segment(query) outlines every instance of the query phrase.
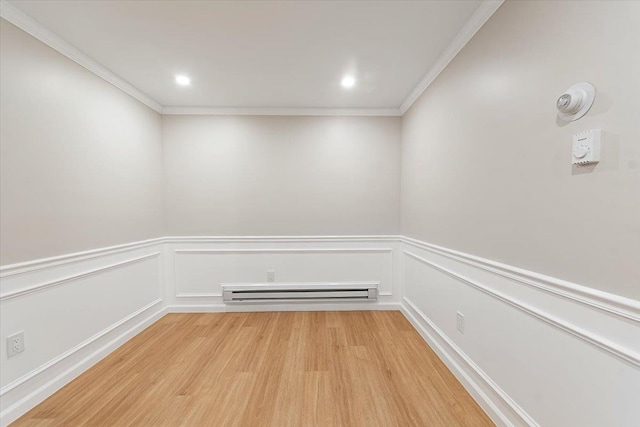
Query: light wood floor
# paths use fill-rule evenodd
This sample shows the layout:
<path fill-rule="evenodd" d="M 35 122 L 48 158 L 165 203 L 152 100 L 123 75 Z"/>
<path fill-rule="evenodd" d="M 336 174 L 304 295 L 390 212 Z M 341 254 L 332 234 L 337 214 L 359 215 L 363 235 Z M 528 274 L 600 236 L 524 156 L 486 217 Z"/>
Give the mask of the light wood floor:
<path fill-rule="evenodd" d="M 312 312 L 181 314 L 167 315 L 58 392 L 15 422 L 15 426 L 294 426 L 493 426 L 489 419 L 402 315 L 396 311 L 370 311 L 366 312 Z"/>

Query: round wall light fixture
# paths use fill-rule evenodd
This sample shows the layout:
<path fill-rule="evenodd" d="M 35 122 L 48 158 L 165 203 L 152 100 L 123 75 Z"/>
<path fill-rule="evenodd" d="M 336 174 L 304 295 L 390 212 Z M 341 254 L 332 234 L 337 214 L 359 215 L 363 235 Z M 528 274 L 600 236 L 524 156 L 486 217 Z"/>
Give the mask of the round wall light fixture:
<path fill-rule="evenodd" d="M 590 110 L 595 98 L 595 87 L 591 84 L 587 82 L 581 82 L 572 86 L 561 95 L 556 102 L 556 106 L 559 112 L 558 115 L 563 121 L 574 121 L 584 116 Z"/>

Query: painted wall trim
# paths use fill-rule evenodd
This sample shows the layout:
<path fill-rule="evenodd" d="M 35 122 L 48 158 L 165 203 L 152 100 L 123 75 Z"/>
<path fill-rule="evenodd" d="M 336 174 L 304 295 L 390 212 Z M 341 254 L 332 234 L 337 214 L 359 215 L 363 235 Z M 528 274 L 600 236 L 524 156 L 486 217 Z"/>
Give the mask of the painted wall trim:
<path fill-rule="evenodd" d="M 601 291 L 559 279 L 436 245 L 405 236 L 393 235 L 345 235 L 343 236 L 174 236 L 162 237 L 47 258 L 33 260 L 4 266 L 0 266 L 0 278 L 26 273 L 85 260 L 109 254 L 113 254 L 165 243 L 309 243 L 332 242 L 400 242 L 444 256 L 510 279 L 527 286 L 621 317 L 640 323 L 640 301 Z"/>
<path fill-rule="evenodd" d="M 210 303 L 203 301 L 198 304 L 172 304 L 167 307 L 168 313 L 195 313 L 218 312 L 265 312 L 288 311 L 357 311 L 380 310 L 400 310 L 400 303 L 396 302 L 337 302 L 325 303 L 321 302 L 311 303 L 303 303 L 297 302 L 293 303 L 264 304 L 228 305 L 221 303 Z"/>
<path fill-rule="evenodd" d="M 0 395 L 5 400 L 9 398 L 5 395 L 15 392 L 17 396 L 10 398 L 13 402 L 0 413 L 1 426 L 6 426 L 51 395 L 133 337 L 162 317 L 166 312 L 166 308 L 162 306 L 162 299 L 157 299 L 98 333 L 85 341 L 23 376 L 8 384 L 0 390 Z M 85 357 L 69 366 L 62 365 L 73 356 Z M 102 338 L 107 339 L 111 338 L 106 344 L 94 349 Z M 108 337 L 123 327 L 128 329 L 112 338 Z M 90 351 L 86 356 L 82 353 Z"/>
<path fill-rule="evenodd" d="M 0 266 L 0 277 L 7 277 L 32 272 L 39 270 L 86 260 L 107 255 L 114 254 L 164 243 L 163 237 L 138 241 L 112 246 L 100 248 L 52 257 L 44 258 L 2 266 Z"/>
<path fill-rule="evenodd" d="M 176 292 L 174 296 L 177 298 L 183 298 L 187 299 L 198 298 L 222 298 L 222 293 L 182 293 Z"/>
<path fill-rule="evenodd" d="M 157 299 L 124 318 L 105 329 L 78 345 L 65 352 L 34 370 L 10 383 L 0 389 L 0 396 L 2 396 L 8 392 L 41 373 L 52 366 L 67 358 L 74 353 L 86 347 L 101 337 L 107 334 L 121 325 L 138 316 L 148 310 L 158 305 L 162 305 L 162 299 Z"/>
<path fill-rule="evenodd" d="M 20 415 L 41 401 L 167 312 L 293 311 L 356 310 L 402 310 L 411 321 L 411 315 L 418 320 L 411 322 L 466 386 L 470 380 L 481 386 L 484 398 L 471 388 L 467 388 L 480 401 L 488 396 L 496 408 L 480 403 L 488 413 L 499 411 L 504 416 L 493 419 L 498 423 L 519 418 L 526 419 L 526 415 L 512 415 L 512 409 L 503 409 L 505 399 L 499 396 L 501 391 L 493 387 L 482 378 L 482 373 L 458 348 L 450 346 L 435 325 L 417 315 L 415 307 L 405 298 L 402 303 L 382 301 L 371 303 L 305 303 L 229 306 L 222 303 L 219 294 L 180 294 L 181 301 L 162 307 L 157 304 L 167 304 L 167 300 L 158 299 L 69 351 L 2 388 L 0 394 L 10 407 L 2 409 L 2 424 L 15 415 Z M 3 277 L 74 263 L 83 260 L 169 243 L 175 244 L 188 243 L 268 243 L 370 242 L 401 242 L 407 245 L 402 252 L 396 251 L 398 259 L 406 256 L 413 257 L 427 265 L 499 300 L 634 366 L 640 366 L 640 354 L 531 306 L 511 297 L 495 291 L 444 266 L 410 252 L 410 247 L 418 248 L 516 281 L 612 314 L 636 321 L 640 312 L 640 302 L 599 291 L 514 267 L 406 237 L 395 235 L 345 236 L 169 236 L 135 242 L 0 267 Z M 45 283 L 1 294 L 1 298 L 11 298 L 111 268 L 154 257 L 171 255 L 172 250 L 185 253 L 220 252 L 298 252 L 298 248 L 223 248 L 197 249 L 165 247 L 150 253 L 134 253 L 134 258 Z M 367 248 L 300 248 L 306 251 L 394 251 L 383 244 Z M 166 282 L 171 276 L 166 270 L 160 277 Z M 146 315 L 146 320 L 136 323 Z M 166 266 L 164 259 L 161 268 Z M 462 371 L 467 378 L 460 376 Z"/>
<path fill-rule="evenodd" d="M 394 248 L 321 248 L 231 248 L 173 249 L 174 255 L 188 255 L 211 254 L 217 255 L 226 254 L 340 254 L 385 253 L 394 254 Z M 201 298 L 208 299 L 222 297 L 222 293 L 201 292 L 203 293 L 180 293 L 176 288 L 174 298 L 190 300 Z M 331 240 L 319 240 L 323 237 L 315 238 L 302 237 L 303 240 L 295 240 L 296 243 L 301 241 L 305 243 L 332 242 Z M 369 242 L 368 237 L 372 237 L 375 241 L 379 240 L 372 236 L 357 236 L 343 241 L 348 242 L 354 242 L 361 241 L 365 238 L 364 242 Z M 280 237 L 268 237 L 270 243 L 283 243 Z M 387 291 L 379 291 L 377 296 L 392 296 L 394 293 Z M 396 237 L 391 237 L 391 241 L 397 242 L 399 239 Z M 295 242 L 285 237 L 283 242 Z M 243 243 L 254 242 L 250 240 L 242 240 Z M 392 260 L 391 274 L 393 277 L 393 262 Z M 335 239 L 340 238 L 334 236 L 327 239 Z M 264 242 L 264 239 L 260 239 L 259 242 Z M 175 241 L 182 243 L 179 239 Z M 260 307 L 265 304 L 259 304 Z M 255 239 L 251 237 L 248 239 Z"/>
<path fill-rule="evenodd" d="M 404 115 L 413 104 L 471 39 L 476 33 L 488 20 L 502 4 L 505 0 L 485 0 L 478 8 L 449 45 L 434 64 L 420 81 L 416 87 L 406 98 L 399 108 L 401 115 Z"/>
<path fill-rule="evenodd" d="M 602 311 L 640 323 L 640 301 L 597 290 L 591 288 L 505 264 L 428 243 L 408 237 L 401 237 L 404 243 L 481 269 L 512 280 L 522 284 Z"/>
<path fill-rule="evenodd" d="M 490 418 L 499 426 L 527 425 L 537 427 L 537 423 L 484 372 L 451 340 L 407 298 L 402 298 L 401 311 L 418 332 L 458 379 Z"/>
<path fill-rule="evenodd" d="M 173 251 L 177 254 L 195 254 L 206 253 L 227 254 L 250 253 L 388 253 L 393 252 L 393 248 L 284 248 L 280 249 L 270 248 L 259 248 L 255 249 L 177 249 Z"/>
<path fill-rule="evenodd" d="M 379 116 L 388 117 L 401 116 L 402 114 L 399 108 L 332 108 L 298 107 L 282 108 L 272 107 L 193 107 L 165 106 L 162 110 L 162 115 L 237 115 L 260 116 Z"/>
<path fill-rule="evenodd" d="M 157 112 L 162 113 L 162 105 L 103 66 L 81 51 L 37 22 L 5 0 L 0 0 L 0 16 L 47 45 L 111 84 Z"/>
<path fill-rule="evenodd" d="M 369 242 L 373 241 L 380 242 L 398 242 L 402 240 L 401 236 L 395 235 L 317 235 L 315 236 L 169 236 L 164 238 L 164 243 L 305 243 L 328 242 Z"/>
<path fill-rule="evenodd" d="M 640 354 L 619 345 L 579 327 L 501 293 L 490 289 L 484 285 L 438 264 L 412 253 L 407 251 L 403 251 L 404 254 L 436 270 L 462 282 L 484 293 L 509 305 L 558 329 L 568 333 L 581 340 L 609 353 L 610 354 L 624 361 L 634 365 L 640 368 Z"/>
<path fill-rule="evenodd" d="M 0 294 L 0 301 L 23 296 L 36 292 L 54 287 L 76 280 L 109 270 L 121 267 L 142 261 L 151 258 L 159 257 L 161 253 L 159 252 L 155 252 L 153 253 L 144 255 L 120 262 L 111 264 L 69 276 L 20 289 Z"/>

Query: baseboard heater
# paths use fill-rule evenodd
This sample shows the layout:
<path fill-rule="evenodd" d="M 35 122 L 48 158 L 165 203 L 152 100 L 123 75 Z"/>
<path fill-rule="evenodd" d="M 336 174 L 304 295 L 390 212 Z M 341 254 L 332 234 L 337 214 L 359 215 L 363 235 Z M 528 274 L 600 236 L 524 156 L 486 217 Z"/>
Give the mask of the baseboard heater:
<path fill-rule="evenodd" d="M 343 283 L 269 283 L 247 284 L 222 284 L 223 294 L 223 302 L 228 303 L 307 302 L 367 301 L 375 301 L 377 297 L 378 282 L 347 282 Z"/>

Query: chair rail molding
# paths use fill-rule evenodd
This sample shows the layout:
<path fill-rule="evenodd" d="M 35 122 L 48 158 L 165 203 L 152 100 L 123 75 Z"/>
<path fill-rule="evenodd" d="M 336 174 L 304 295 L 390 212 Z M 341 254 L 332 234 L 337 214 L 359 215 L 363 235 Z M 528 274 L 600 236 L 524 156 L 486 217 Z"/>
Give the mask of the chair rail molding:
<path fill-rule="evenodd" d="M 610 314 L 640 323 L 640 301 L 601 291 L 560 279 L 483 258 L 432 244 L 408 237 L 402 236 L 401 239 L 405 244 L 440 255 L 515 281 L 523 285 L 537 289 Z"/>
<path fill-rule="evenodd" d="M 253 243 L 262 244 L 287 243 L 357 243 L 368 242 L 389 243 L 400 242 L 410 246 L 426 250 L 515 281 L 519 283 L 610 314 L 640 323 L 640 301 L 601 291 L 560 279 L 494 261 L 401 235 L 363 235 L 339 236 L 171 236 L 161 237 L 63 255 L 0 266 L 0 278 L 6 278 L 113 254 L 135 250 L 150 246 L 171 243 L 181 244 L 196 243 Z M 175 248 L 177 254 L 203 250 L 198 248 Z M 246 249 L 238 248 L 237 251 L 266 250 L 270 248 L 260 248 Z M 335 248 L 336 252 L 346 248 Z M 272 248 L 276 251 L 285 249 Z M 367 248 L 368 251 L 376 248 Z"/>
<path fill-rule="evenodd" d="M 164 243 L 164 238 L 155 238 L 145 240 L 132 242 L 73 253 L 12 264 L 0 266 L 0 278 L 8 277 L 28 273 L 35 272 L 35 271 L 87 260 L 107 255 L 115 254 L 134 250 Z"/>
<path fill-rule="evenodd" d="M 27 295 L 31 293 L 43 290 L 68 283 L 68 282 L 84 278 L 113 269 L 139 262 L 147 259 L 160 257 L 161 252 L 155 252 L 144 255 L 123 261 L 85 271 L 65 277 L 15 290 L 4 293 L 0 293 L 0 301 Z"/>
<path fill-rule="evenodd" d="M 603 337 L 597 335 L 580 327 L 535 308 L 523 302 L 493 290 L 479 282 L 466 277 L 460 274 L 408 251 L 404 251 L 404 254 L 430 267 L 456 279 L 484 293 L 509 305 L 554 327 L 570 334 L 577 338 L 608 352 L 608 353 L 634 365 L 640 368 L 640 354 L 634 351 L 621 346 Z"/>

